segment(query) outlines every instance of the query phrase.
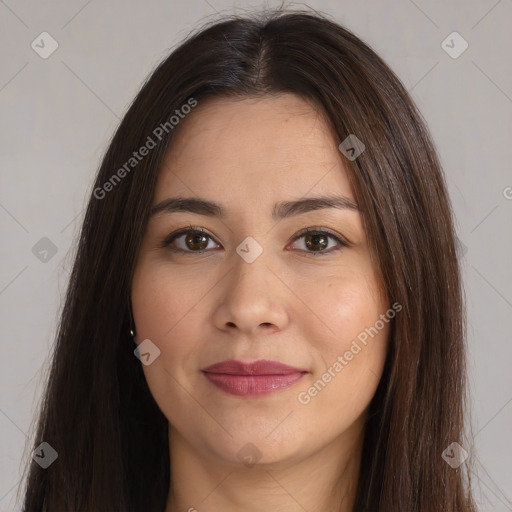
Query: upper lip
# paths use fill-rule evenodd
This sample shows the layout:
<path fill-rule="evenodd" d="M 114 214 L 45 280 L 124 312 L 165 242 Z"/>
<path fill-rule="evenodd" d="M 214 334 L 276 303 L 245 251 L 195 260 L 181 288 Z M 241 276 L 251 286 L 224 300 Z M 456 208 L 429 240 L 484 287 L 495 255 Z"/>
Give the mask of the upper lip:
<path fill-rule="evenodd" d="M 308 371 L 306 370 L 297 368 L 275 361 L 265 360 L 261 360 L 251 363 L 246 363 L 234 360 L 228 360 L 211 365 L 202 369 L 203 372 L 236 375 L 282 375 L 302 372 L 303 373 Z"/>

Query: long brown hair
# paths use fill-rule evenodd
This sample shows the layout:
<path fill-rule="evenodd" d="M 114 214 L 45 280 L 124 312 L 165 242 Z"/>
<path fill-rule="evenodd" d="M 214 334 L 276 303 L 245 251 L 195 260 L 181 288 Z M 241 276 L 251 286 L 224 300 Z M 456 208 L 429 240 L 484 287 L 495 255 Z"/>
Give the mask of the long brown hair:
<path fill-rule="evenodd" d="M 24 512 L 97 511 L 163 512 L 170 483 L 167 421 L 150 393 L 130 337 L 129 295 L 136 256 L 142 239 L 161 161 L 176 129 L 168 119 L 187 105 L 215 96 L 243 97 L 290 92 L 313 101 L 324 110 L 340 143 L 353 134 L 366 145 L 358 159 L 347 161 L 349 174 L 375 260 L 391 303 L 398 302 L 404 309 L 393 319 L 389 351 L 380 384 L 370 406 L 354 511 L 363 512 L 473 512 L 467 461 L 455 470 L 444 461 L 441 454 L 453 441 L 464 445 L 463 430 L 465 403 L 465 336 L 463 298 L 451 209 L 439 160 L 423 121 L 402 83 L 368 45 L 324 15 L 313 12 L 273 10 L 251 15 L 226 17 L 193 33 L 155 69 L 127 111 L 103 158 L 87 208 L 55 344 L 49 378 L 41 406 L 33 448 L 46 441 L 58 452 L 58 459 L 45 470 L 30 459 L 24 497 Z M 151 139 L 155 145 L 135 163 L 134 154 Z"/>

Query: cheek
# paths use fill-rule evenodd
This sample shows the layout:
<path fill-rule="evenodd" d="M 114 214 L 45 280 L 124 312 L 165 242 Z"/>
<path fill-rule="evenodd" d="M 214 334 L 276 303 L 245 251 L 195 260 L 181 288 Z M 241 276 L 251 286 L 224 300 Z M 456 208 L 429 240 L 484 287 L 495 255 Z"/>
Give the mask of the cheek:
<path fill-rule="evenodd" d="M 200 326 L 204 325 L 197 316 L 197 305 L 205 291 L 191 285 L 192 281 L 181 276 L 171 275 L 168 268 L 152 261 L 137 268 L 132 282 L 132 306 L 136 329 L 135 341 L 139 343 L 148 338 L 160 349 L 160 355 L 152 364 L 143 366 L 146 380 L 159 404 L 162 393 L 167 394 L 175 388 L 176 384 L 171 376 L 181 381 L 183 375 L 190 370 L 197 347 L 194 346 L 194 340 L 200 340 Z"/>
<path fill-rule="evenodd" d="M 318 341 L 314 348 L 319 356 L 318 364 L 315 368 L 315 379 L 323 379 L 324 374 L 330 391 L 319 393 L 324 396 L 318 403 L 338 397 L 344 404 L 343 409 L 352 402 L 355 407 L 366 402 L 373 395 L 381 376 L 387 352 L 390 326 L 389 319 L 385 316 L 388 309 L 387 301 L 379 291 L 376 279 L 365 274 L 355 273 L 339 278 L 335 278 L 323 287 L 317 289 L 317 293 L 311 299 L 321 323 L 310 324 L 308 337 Z M 311 325 L 323 325 L 321 333 L 311 331 Z M 303 325 L 304 332 L 308 332 L 307 321 Z M 383 314 L 387 321 L 381 320 Z"/>
<path fill-rule="evenodd" d="M 332 277 L 323 287 L 318 287 L 311 299 L 312 309 L 318 311 L 317 316 L 327 331 L 328 346 L 334 344 L 336 349 L 343 348 L 343 341 L 351 340 L 367 328 L 375 324 L 381 314 L 385 313 L 388 307 L 387 302 L 380 292 L 375 278 L 367 274 L 356 272 L 345 272 L 343 277 Z"/>
<path fill-rule="evenodd" d="M 148 338 L 160 349 L 160 355 L 149 365 L 142 366 L 145 377 L 152 394 L 162 411 L 171 422 L 177 411 L 170 406 L 176 403 L 190 403 L 190 397 L 181 383 L 186 383 L 186 376 L 197 370 L 193 365 L 198 349 L 193 340 L 200 340 L 200 330 L 204 323 L 197 317 L 198 313 L 197 304 L 206 293 L 201 288 L 201 280 L 197 280 L 198 287 L 190 286 L 192 281 L 183 276 L 170 275 L 169 268 L 154 262 L 146 262 L 137 267 L 132 284 L 132 306 L 137 335 L 135 339 L 138 344 Z M 180 409 L 180 413 L 184 418 L 193 413 L 187 409 L 186 413 Z"/>
<path fill-rule="evenodd" d="M 135 272 L 132 285 L 132 299 L 133 313 L 137 330 L 138 340 L 142 341 L 142 337 L 162 341 L 172 339 L 174 334 L 186 325 L 190 325 L 190 318 L 195 312 L 195 307 L 204 295 L 201 284 L 205 281 L 186 279 L 173 273 L 171 274 L 165 265 L 154 263 L 142 264 Z"/>

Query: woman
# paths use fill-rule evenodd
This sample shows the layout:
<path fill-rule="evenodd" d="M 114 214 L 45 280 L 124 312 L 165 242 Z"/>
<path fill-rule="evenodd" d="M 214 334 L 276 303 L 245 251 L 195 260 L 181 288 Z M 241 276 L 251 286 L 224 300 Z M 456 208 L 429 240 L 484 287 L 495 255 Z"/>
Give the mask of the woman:
<path fill-rule="evenodd" d="M 59 511 L 297 510 L 459 512 L 474 511 L 463 439 L 465 377 L 463 304 L 452 216 L 440 165 L 423 120 L 397 77 L 367 45 L 337 24 L 318 14 L 276 11 L 251 17 L 232 17 L 202 29 L 179 46 L 150 76 L 122 121 L 103 159 L 89 203 L 60 325 L 49 382 L 39 420 L 25 496 L 24 512 Z"/>

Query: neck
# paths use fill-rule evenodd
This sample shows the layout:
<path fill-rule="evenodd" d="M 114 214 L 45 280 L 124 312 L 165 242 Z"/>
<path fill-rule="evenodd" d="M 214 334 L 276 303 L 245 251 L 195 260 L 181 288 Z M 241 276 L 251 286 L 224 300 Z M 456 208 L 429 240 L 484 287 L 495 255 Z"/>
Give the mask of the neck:
<path fill-rule="evenodd" d="M 169 428 L 171 483 L 165 512 L 203 512 L 214 511 L 233 512 L 241 510 L 248 512 L 266 512 L 273 510 L 284 512 L 322 511 L 351 512 L 355 501 L 364 433 L 359 425 L 353 425 L 351 432 L 346 432 L 318 451 L 303 457 L 277 463 L 259 464 L 250 467 L 242 464 L 219 459 L 192 446 L 173 427 Z"/>

